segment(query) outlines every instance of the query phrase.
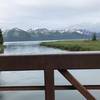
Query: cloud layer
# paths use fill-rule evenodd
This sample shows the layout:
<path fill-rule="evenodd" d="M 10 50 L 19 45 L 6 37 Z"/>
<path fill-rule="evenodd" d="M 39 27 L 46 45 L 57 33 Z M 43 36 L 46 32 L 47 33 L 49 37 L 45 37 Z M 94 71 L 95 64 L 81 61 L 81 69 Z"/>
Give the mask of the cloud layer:
<path fill-rule="evenodd" d="M 64 28 L 68 26 L 69 25 L 71 25 L 83 23 L 95 23 L 100 22 L 100 0 L 1 0 L 0 3 L 0 23 L 1 27 L 6 28 L 18 27 L 27 29 L 28 28 L 42 27 L 55 28 Z"/>

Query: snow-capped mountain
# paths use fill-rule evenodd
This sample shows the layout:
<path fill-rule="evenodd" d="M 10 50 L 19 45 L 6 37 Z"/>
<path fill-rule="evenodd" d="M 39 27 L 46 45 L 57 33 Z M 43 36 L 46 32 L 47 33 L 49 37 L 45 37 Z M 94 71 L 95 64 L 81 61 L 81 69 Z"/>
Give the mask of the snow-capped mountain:
<path fill-rule="evenodd" d="M 72 31 L 74 32 L 70 32 L 63 30 L 55 30 L 57 31 L 53 30 L 49 30 L 45 28 L 33 30 L 32 29 L 27 31 L 22 30 L 17 28 L 12 28 L 14 29 L 11 29 L 5 32 L 3 36 L 4 36 L 4 40 L 7 41 L 30 41 L 45 40 L 54 40 L 69 39 L 81 39 L 82 38 L 83 40 L 83 34 L 80 34 L 80 31 L 77 30 L 77 32 Z"/>
<path fill-rule="evenodd" d="M 26 41 L 31 40 L 31 35 L 27 32 L 21 29 L 17 28 L 13 28 L 13 29 L 8 30 L 5 32 L 4 32 L 3 36 L 5 41 L 24 41 L 25 40 Z"/>

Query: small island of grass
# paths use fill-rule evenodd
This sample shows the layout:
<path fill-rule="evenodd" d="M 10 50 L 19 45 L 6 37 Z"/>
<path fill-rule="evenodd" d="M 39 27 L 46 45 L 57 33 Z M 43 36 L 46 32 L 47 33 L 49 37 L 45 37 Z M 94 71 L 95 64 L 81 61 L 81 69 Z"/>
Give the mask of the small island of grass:
<path fill-rule="evenodd" d="M 100 51 L 100 40 L 77 40 L 73 41 L 75 40 L 71 41 L 69 41 L 65 40 L 67 41 L 63 41 L 49 42 L 43 42 L 39 45 L 50 47 L 57 48 L 70 51 Z"/>

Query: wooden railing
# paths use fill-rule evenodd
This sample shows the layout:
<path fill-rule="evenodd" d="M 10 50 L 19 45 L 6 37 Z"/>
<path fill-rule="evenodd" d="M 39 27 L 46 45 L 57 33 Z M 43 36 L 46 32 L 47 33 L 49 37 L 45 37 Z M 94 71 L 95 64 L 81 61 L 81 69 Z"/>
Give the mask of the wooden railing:
<path fill-rule="evenodd" d="M 86 69 L 100 69 L 100 53 L 87 53 L 89 52 L 81 53 L 77 53 L 73 52 L 75 53 L 60 54 L 36 55 L 0 55 L 0 71 L 24 71 L 35 70 L 44 70 L 44 74 L 45 84 L 44 86 L 0 86 L 0 91 L 7 91 L 32 90 L 45 90 L 45 100 L 55 100 L 55 90 L 72 90 L 76 89 L 88 100 L 96 100 L 96 98 L 87 90 L 90 89 L 100 89 L 100 85 L 81 85 L 81 83 L 77 81 L 75 77 L 67 70 L 71 69 L 69 70 L 81 69 L 79 70 Z M 58 70 L 72 85 L 54 85 L 54 70 Z"/>

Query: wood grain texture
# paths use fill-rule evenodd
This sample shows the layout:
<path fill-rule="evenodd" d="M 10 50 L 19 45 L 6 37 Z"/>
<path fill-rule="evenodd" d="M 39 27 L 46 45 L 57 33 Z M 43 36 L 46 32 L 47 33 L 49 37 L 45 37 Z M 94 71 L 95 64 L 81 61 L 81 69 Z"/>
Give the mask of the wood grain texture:
<path fill-rule="evenodd" d="M 49 55 L 51 54 L 47 55 L 0 55 L 0 71 L 15 71 L 20 70 L 18 71 L 23 70 L 42 70 L 46 69 L 46 66 L 50 66 L 53 69 L 100 69 L 100 53 L 89 53 L 91 54 L 85 53 L 69 53 L 67 54 L 55 54 Z"/>

